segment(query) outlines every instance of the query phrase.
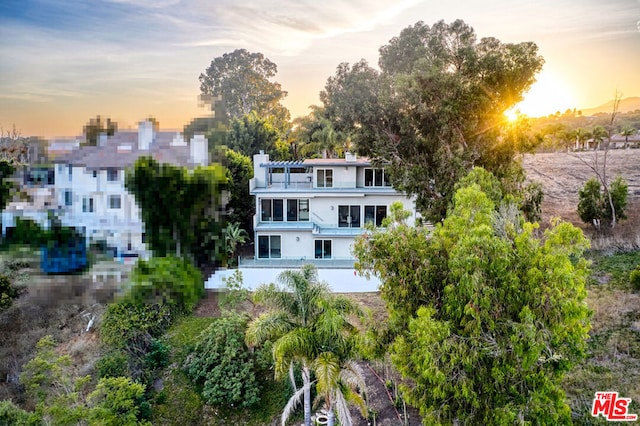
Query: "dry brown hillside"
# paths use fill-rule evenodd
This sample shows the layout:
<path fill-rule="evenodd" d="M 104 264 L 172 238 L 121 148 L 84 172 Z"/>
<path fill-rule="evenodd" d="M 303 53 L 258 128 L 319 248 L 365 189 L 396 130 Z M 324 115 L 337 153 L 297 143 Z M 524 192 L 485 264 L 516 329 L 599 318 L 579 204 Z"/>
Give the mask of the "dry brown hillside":
<path fill-rule="evenodd" d="M 595 176 L 593 172 L 581 159 L 592 165 L 597 157 L 600 166 L 604 160 L 604 151 L 597 151 L 564 153 L 546 153 L 525 155 L 523 163 L 529 179 L 541 182 L 544 188 L 543 217 L 543 224 L 548 222 L 551 217 L 560 217 L 581 227 L 593 239 L 595 249 L 605 244 L 640 246 L 640 149 L 619 149 L 608 151 L 606 162 L 607 175 L 609 182 L 620 174 L 629 184 L 629 205 L 627 211 L 628 219 L 622 222 L 612 231 L 599 236 L 595 235 L 590 226 L 582 224 L 576 212 L 578 201 L 578 191 L 588 179 Z"/>

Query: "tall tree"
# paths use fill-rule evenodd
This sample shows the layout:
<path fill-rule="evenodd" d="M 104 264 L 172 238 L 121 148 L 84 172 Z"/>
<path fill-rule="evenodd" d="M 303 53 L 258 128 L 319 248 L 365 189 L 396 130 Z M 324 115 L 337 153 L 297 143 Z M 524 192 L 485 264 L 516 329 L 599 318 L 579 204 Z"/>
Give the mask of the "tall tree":
<path fill-rule="evenodd" d="M 249 182 L 253 175 L 253 166 L 250 157 L 241 154 L 232 150 L 226 150 L 224 164 L 227 170 L 228 186 L 228 190 L 229 196 L 227 206 L 227 219 L 229 223 L 236 223 L 250 235 L 253 233 L 253 216 L 255 212 L 255 204 L 249 193 Z"/>
<path fill-rule="evenodd" d="M 111 121 L 110 117 L 105 119 L 99 115 L 95 118 L 91 118 L 87 124 L 83 128 L 83 133 L 85 137 L 85 145 L 95 146 L 98 144 L 98 140 L 101 134 L 105 134 L 109 136 L 114 135 L 117 130 L 117 123 Z"/>
<path fill-rule="evenodd" d="M 125 186 L 134 196 L 140 208 L 149 244 L 155 255 L 162 256 L 169 254 L 187 257 L 201 268 L 216 260 L 220 261 L 225 254 L 222 232 L 223 226 L 223 207 L 221 203 L 221 196 L 227 185 L 226 169 L 218 165 L 197 168 L 190 172 L 184 168 L 156 162 L 152 157 L 141 157 L 136 162 L 132 171 L 126 175 Z"/>
<path fill-rule="evenodd" d="M 11 163 L 5 160 L 0 160 L 0 211 L 4 210 L 11 198 L 11 193 L 14 187 L 13 183 L 9 179 L 14 173 L 15 169 Z"/>
<path fill-rule="evenodd" d="M 226 112 L 229 118 L 240 118 L 254 111 L 261 117 L 271 117 L 278 128 L 284 128 L 290 117 L 289 111 L 280 102 L 288 93 L 281 88 L 280 83 L 269 81 L 277 74 L 277 65 L 260 53 L 252 53 L 244 49 L 238 49 L 230 53 L 226 53 L 219 57 L 214 58 L 209 67 L 199 76 L 201 93 L 206 97 L 221 98 Z"/>
<path fill-rule="evenodd" d="M 232 120 L 230 129 L 226 139 L 226 143 L 229 148 L 246 156 L 250 157 L 262 150 L 275 160 L 286 160 L 289 154 L 289 148 L 286 143 L 282 141 L 280 130 L 274 125 L 271 119 L 262 117 L 254 111 L 248 114 Z"/>
<path fill-rule="evenodd" d="M 536 236 L 537 225 L 524 222 L 508 203 L 497 209 L 494 200 L 498 200 L 497 183 L 470 180 L 456 190 L 452 207 L 446 218 L 433 232 L 404 225 L 399 205 L 394 207 L 385 232 L 372 230 L 355 244 L 360 271 L 377 274 L 382 280 L 381 292 L 395 326 L 387 340 L 393 363 L 409 381 L 402 389 L 409 402 L 420 409 L 425 424 L 476 424 L 491 425 L 536 423 L 543 424 L 567 424 L 571 422 L 571 414 L 560 385 L 563 374 L 584 355 L 589 324 L 589 311 L 584 303 L 588 264 L 583 255 L 589 244 L 581 231 L 568 223 L 554 223 L 539 240 Z"/>
<path fill-rule="evenodd" d="M 349 320 L 349 315 L 360 312 L 357 306 L 345 297 L 332 295 L 327 284 L 318 280 L 317 271 L 313 265 L 306 265 L 299 271 L 285 271 L 278 276 L 279 286 L 273 283 L 260 286 L 254 295 L 256 302 L 265 304 L 268 311 L 250 322 L 246 334 L 247 343 L 252 346 L 268 341 L 272 341 L 276 377 L 280 377 L 288 373 L 295 391 L 285 408 L 282 417 L 282 426 L 302 397 L 303 401 L 305 425 L 311 426 L 311 376 L 315 361 L 321 353 L 331 353 L 342 361 L 349 359 L 354 349 L 354 337 L 357 332 L 356 327 Z M 293 372 L 293 365 L 300 365 L 303 383 L 302 388 L 297 389 Z"/>
<path fill-rule="evenodd" d="M 474 30 L 462 21 L 458 20 L 450 24 L 440 21 L 430 27 L 421 22 L 407 28 L 380 49 L 379 73 L 362 60 L 352 66 L 341 64 L 333 77 L 329 78 L 321 97 L 328 118 L 333 121 L 337 129 L 351 133 L 359 152 L 370 157 L 375 162 L 388 164 L 392 183 L 397 188 L 416 195 L 418 208 L 431 219 L 442 219 L 452 198 L 454 183 L 475 165 L 483 166 L 500 178 L 514 176 L 521 167 L 514 162 L 515 155 L 521 147 L 505 136 L 504 112 L 522 99 L 524 93 L 532 84 L 543 63 L 535 43 L 502 43 L 493 37 L 477 40 Z"/>

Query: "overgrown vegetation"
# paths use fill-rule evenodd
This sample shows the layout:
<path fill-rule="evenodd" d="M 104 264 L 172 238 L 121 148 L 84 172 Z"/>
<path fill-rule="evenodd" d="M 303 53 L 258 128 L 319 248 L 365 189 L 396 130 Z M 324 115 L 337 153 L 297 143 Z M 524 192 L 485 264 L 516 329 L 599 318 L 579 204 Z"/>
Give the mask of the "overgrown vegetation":
<path fill-rule="evenodd" d="M 616 221 L 626 219 L 626 210 L 628 202 L 628 184 L 622 177 L 618 176 L 609 186 L 608 188 L 604 188 L 598 180 L 594 178 L 588 180 L 579 192 L 579 203 L 577 209 L 578 214 L 583 222 L 593 225 L 595 229 L 603 229 L 603 225 L 609 227 L 614 219 L 614 211 Z M 609 193 L 611 197 L 609 201 Z"/>
<path fill-rule="evenodd" d="M 560 385 L 563 375 L 583 357 L 589 328 L 588 310 L 584 304 L 586 279 L 588 275 L 587 262 L 582 256 L 588 244 L 581 231 L 567 223 L 556 223 L 539 239 L 536 235 L 536 225 L 526 222 L 507 208 L 509 199 L 503 201 L 498 182 L 475 169 L 458 189 L 447 217 L 431 235 L 427 230 L 407 226 L 399 205 L 394 206 L 385 232 L 374 230 L 357 241 L 355 249 L 361 272 L 376 273 L 383 281 L 381 292 L 390 314 L 390 328 L 381 330 L 381 345 L 391 342 L 390 348 L 379 347 L 377 352 L 389 351 L 394 365 L 412 383 L 401 388 L 411 405 L 419 407 L 425 424 L 454 424 L 458 422 L 497 425 L 531 421 L 547 424 L 567 424 L 572 416 Z"/>

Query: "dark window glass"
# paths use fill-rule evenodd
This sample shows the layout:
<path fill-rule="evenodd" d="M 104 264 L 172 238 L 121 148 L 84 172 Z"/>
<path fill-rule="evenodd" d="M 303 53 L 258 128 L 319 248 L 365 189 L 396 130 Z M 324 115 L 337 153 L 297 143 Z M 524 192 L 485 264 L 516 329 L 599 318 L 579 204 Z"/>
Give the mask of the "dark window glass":
<path fill-rule="evenodd" d="M 293 200 L 289 199 L 288 201 L 287 199 L 287 221 L 298 221 L 298 200 Z"/>
<path fill-rule="evenodd" d="M 364 223 L 375 223 L 375 213 L 376 211 L 375 206 L 365 206 L 364 209 Z"/>
<path fill-rule="evenodd" d="M 339 206 L 338 209 L 338 226 L 341 227 L 349 227 L 349 206 Z"/>
<path fill-rule="evenodd" d="M 309 200 L 307 199 L 301 199 L 300 201 L 299 199 L 299 204 L 298 217 L 300 221 L 309 221 Z"/>
<path fill-rule="evenodd" d="M 281 199 L 274 199 L 273 202 L 273 220 L 276 221 L 283 221 L 283 209 L 283 200 Z"/>
<path fill-rule="evenodd" d="M 269 256 L 269 237 L 267 236 L 259 236 L 258 239 L 259 239 L 258 244 L 258 257 L 261 258 L 268 258 Z"/>
<path fill-rule="evenodd" d="M 382 221 L 386 218 L 387 214 L 387 207 L 385 206 L 376 206 L 376 226 L 380 226 L 382 225 Z"/>
<path fill-rule="evenodd" d="M 271 236 L 270 239 L 270 257 L 273 258 L 280 258 L 281 256 L 281 240 L 280 236 Z"/>
<path fill-rule="evenodd" d="M 365 169 L 365 178 L 364 185 L 367 186 L 372 186 L 373 184 L 373 169 Z"/>
<path fill-rule="evenodd" d="M 356 228 L 361 226 L 360 217 L 360 206 L 350 206 L 351 226 L 352 227 L 356 227 Z"/>
<path fill-rule="evenodd" d="M 272 219 L 271 200 L 269 199 L 265 199 L 261 200 L 261 220 L 264 221 L 271 221 Z"/>
<path fill-rule="evenodd" d="M 374 172 L 374 186 L 382 186 L 383 184 L 383 171 L 380 169 L 375 169 Z"/>

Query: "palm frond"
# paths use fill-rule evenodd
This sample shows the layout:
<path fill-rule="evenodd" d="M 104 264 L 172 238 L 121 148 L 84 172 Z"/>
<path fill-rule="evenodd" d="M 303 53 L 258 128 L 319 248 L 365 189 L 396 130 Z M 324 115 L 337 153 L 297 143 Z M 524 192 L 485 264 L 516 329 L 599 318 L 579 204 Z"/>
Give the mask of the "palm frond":
<path fill-rule="evenodd" d="M 245 338 L 245 340 L 248 346 L 254 346 L 269 340 L 274 340 L 287 333 L 294 327 L 290 322 L 287 315 L 280 311 L 270 311 L 262 314 L 250 322 L 247 327 Z"/>
<path fill-rule="evenodd" d="M 347 401 L 342 392 L 336 392 L 335 394 L 333 408 L 337 416 L 341 426 L 352 426 L 352 419 L 349 410 Z"/>
<path fill-rule="evenodd" d="M 281 422 L 282 426 L 285 426 L 288 419 L 295 410 L 302 400 L 304 394 L 305 386 L 296 391 L 289 400 L 285 406 L 281 418 Z"/>
<path fill-rule="evenodd" d="M 315 336 L 310 330 L 303 328 L 296 328 L 287 333 L 274 342 L 273 353 L 276 369 L 276 375 L 281 376 L 286 370 L 291 362 L 295 360 L 313 360 L 316 347 Z"/>
<path fill-rule="evenodd" d="M 312 367 L 318 383 L 317 386 L 318 392 L 325 394 L 325 399 L 330 399 L 329 392 L 337 386 L 340 375 L 340 367 L 338 358 L 333 352 L 323 352 L 315 359 Z"/>

